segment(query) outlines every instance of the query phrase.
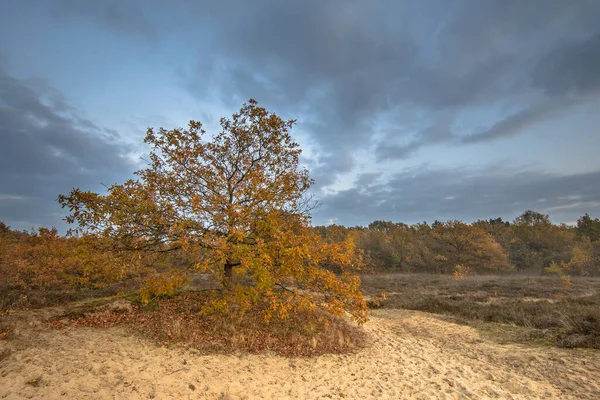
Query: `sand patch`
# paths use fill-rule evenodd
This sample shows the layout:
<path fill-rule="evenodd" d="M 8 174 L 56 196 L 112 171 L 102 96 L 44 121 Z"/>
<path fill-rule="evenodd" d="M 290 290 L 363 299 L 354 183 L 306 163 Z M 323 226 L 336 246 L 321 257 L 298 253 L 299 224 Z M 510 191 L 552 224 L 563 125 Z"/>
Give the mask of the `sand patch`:
<path fill-rule="evenodd" d="M 0 341 L 0 353 L 5 354 L 0 361 L 0 398 L 137 399 L 158 398 L 254 399 L 261 398 L 286 399 L 348 398 L 353 399 L 378 398 L 411 399 L 470 399 L 493 398 L 523 399 L 542 398 L 571 398 L 600 399 L 600 352 L 591 350 L 537 349 L 509 345 L 501 346 L 481 339 L 473 328 L 442 321 L 428 314 L 408 311 L 379 310 L 365 327 L 371 338 L 371 346 L 353 355 L 329 355 L 312 358 L 287 358 L 265 354 L 205 355 L 193 350 L 159 347 L 147 340 L 133 336 L 123 328 L 100 329 L 71 327 L 61 330 L 49 330 L 40 326 L 30 326 L 33 335 Z"/>

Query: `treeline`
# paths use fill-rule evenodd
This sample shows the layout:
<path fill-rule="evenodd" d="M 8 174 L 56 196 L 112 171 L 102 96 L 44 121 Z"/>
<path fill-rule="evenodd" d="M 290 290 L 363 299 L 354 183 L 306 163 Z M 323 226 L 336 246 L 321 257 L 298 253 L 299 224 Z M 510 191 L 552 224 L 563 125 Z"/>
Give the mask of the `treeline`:
<path fill-rule="evenodd" d="M 316 227 L 321 236 L 333 242 L 352 237 L 359 249 L 363 251 L 367 267 L 375 271 L 420 272 L 444 274 L 492 273 L 496 272 L 551 273 L 594 276 L 600 274 L 600 219 L 593 219 L 587 214 L 578 219 L 576 227 L 563 224 L 557 225 L 552 223 L 547 215 L 532 211 L 527 211 L 511 222 L 505 221 L 501 218 L 477 221 L 471 224 L 458 221 L 436 222 L 429 224 L 425 222 L 411 225 L 386 221 L 374 221 L 366 227 L 347 227 L 336 225 Z"/>
<path fill-rule="evenodd" d="M 527 211 L 510 223 L 501 219 L 480 220 L 470 224 L 459 221 L 408 224 L 383 221 L 375 221 L 366 227 L 320 226 L 314 228 L 328 243 L 340 243 L 350 238 L 360 253 L 364 269 L 372 271 L 409 272 L 422 272 L 435 274 L 504 273 L 522 273 L 600 276 L 600 221 L 586 214 L 579 219 L 576 226 L 551 224 L 548 216 L 534 211 Z M 65 287 L 100 288 L 127 280 L 157 285 L 153 277 L 158 273 L 169 271 L 194 272 L 194 264 L 185 252 L 177 251 L 146 253 L 132 252 L 98 236 L 90 235 L 67 237 L 58 234 L 56 229 L 41 228 L 37 231 L 17 231 L 0 222 L 0 286 L 27 289 L 42 289 Z M 335 269 L 337 265 L 333 262 L 328 267 Z"/>

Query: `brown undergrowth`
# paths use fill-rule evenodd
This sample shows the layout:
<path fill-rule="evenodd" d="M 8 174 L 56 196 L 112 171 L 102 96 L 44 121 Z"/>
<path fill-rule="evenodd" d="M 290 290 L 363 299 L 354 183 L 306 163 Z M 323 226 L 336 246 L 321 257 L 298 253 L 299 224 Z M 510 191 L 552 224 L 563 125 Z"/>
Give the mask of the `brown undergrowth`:
<path fill-rule="evenodd" d="M 78 312 L 53 318 L 49 323 L 52 327 L 59 329 L 68 326 L 107 327 L 122 325 L 143 336 L 155 340 L 161 345 L 189 347 L 208 353 L 227 353 L 242 351 L 254 353 L 269 352 L 284 356 L 313 356 L 323 354 L 338 354 L 352 352 L 365 346 L 368 338 L 362 329 L 342 319 L 327 315 L 310 316 L 304 313 L 297 313 L 286 319 L 273 318 L 266 324 L 259 304 L 244 313 L 231 312 L 227 315 L 202 315 L 200 310 L 209 297 L 201 292 L 184 292 L 175 297 L 154 300 L 146 305 L 126 302 L 124 307 L 112 307 L 101 312 L 93 311 L 84 313 Z"/>
<path fill-rule="evenodd" d="M 600 349 L 600 278 L 578 277 L 573 278 L 571 287 L 565 288 L 561 280 L 553 276 L 473 276 L 458 280 L 451 276 L 416 274 L 383 274 L 362 277 L 363 289 L 367 295 L 385 290 L 388 296 L 381 306 L 388 309 L 406 309 L 439 314 L 456 322 L 476 327 L 492 339 L 506 343 L 524 343 L 571 348 L 591 348 Z"/>

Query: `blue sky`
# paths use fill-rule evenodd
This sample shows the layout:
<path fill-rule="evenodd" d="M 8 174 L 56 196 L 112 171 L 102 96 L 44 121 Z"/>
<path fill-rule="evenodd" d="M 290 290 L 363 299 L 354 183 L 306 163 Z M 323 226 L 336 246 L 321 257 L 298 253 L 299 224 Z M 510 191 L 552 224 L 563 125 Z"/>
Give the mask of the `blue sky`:
<path fill-rule="evenodd" d="M 573 223 L 582 214 L 600 215 L 600 133 L 600 25 L 599 1 L 518 1 L 514 0 L 366 1 L 171 1 L 4 0 L 0 4 L 0 219 L 18 230 L 41 225 L 64 226 L 56 197 L 74 187 L 102 191 L 102 184 L 119 183 L 131 176 L 146 151 L 141 143 L 146 127 L 184 127 L 190 119 L 203 121 L 209 132 L 216 131 L 218 118 L 231 115 L 250 97 L 284 117 L 299 120 L 292 133 L 304 150 L 303 160 L 317 182 L 312 189 L 323 205 L 313 213 L 315 223 L 366 224 L 378 218 L 410 223 L 438 219 L 514 218 L 528 208 L 550 214 L 552 221 Z"/>

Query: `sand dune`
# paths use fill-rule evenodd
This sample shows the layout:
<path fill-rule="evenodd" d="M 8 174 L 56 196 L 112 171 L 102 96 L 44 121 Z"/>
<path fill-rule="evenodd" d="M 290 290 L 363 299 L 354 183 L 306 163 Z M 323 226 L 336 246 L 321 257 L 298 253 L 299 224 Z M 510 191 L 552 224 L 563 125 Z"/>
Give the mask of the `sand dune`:
<path fill-rule="evenodd" d="M 370 346 L 354 355 L 324 356 L 308 359 L 292 359 L 269 355 L 203 355 L 193 350 L 158 347 L 151 342 L 131 335 L 122 328 L 98 329 L 73 327 L 62 330 L 50 330 L 41 325 L 28 326 L 28 333 L 21 332 L 22 339 L 0 340 L 0 398 L 137 399 L 198 399 L 254 399 L 258 398 L 289 399 L 343 398 L 352 399 L 379 398 L 410 399 L 470 399 L 503 398 L 511 399 L 562 398 L 600 399 L 600 359 L 598 351 L 573 351 L 557 349 L 535 349 L 509 345 L 501 346 L 481 339 L 474 329 L 438 320 L 433 316 L 417 312 L 379 310 L 365 327 L 372 339 Z"/>

